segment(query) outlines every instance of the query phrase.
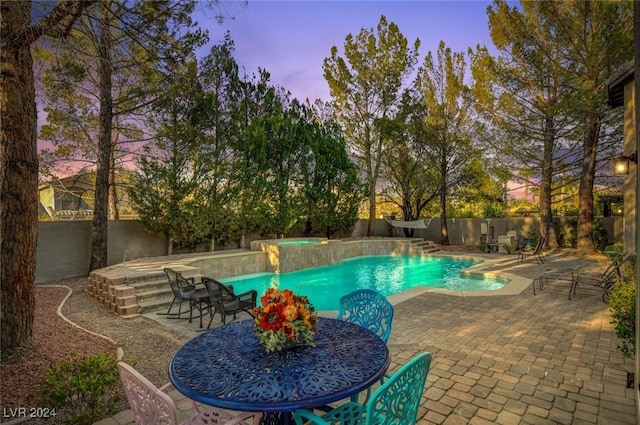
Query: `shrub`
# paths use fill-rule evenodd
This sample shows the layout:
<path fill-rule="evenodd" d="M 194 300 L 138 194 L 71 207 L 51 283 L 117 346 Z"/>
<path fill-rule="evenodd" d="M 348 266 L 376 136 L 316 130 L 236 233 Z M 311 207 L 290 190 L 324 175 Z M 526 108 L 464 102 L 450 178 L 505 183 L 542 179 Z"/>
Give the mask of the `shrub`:
<path fill-rule="evenodd" d="M 632 264 L 626 268 L 626 278 L 617 282 L 612 289 L 609 301 L 609 306 L 613 319 L 611 323 L 614 327 L 616 335 L 620 340 L 618 348 L 626 359 L 634 356 L 635 352 L 635 343 L 636 337 L 635 333 L 636 315 L 636 268 L 633 261 Z"/>
<path fill-rule="evenodd" d="M 64 409 L 69 415 L 65 423 L 72 425 L 89 425 L 107 416 L 117 413 L 118 402 L 122 399 L 122 394 L 116 358 L 104 353 L 88 355 L 81 359 L 75 357 L 71 360 L 55 364 L 46 372 L 40 394 L 40 401 L 41 405 Z"/>

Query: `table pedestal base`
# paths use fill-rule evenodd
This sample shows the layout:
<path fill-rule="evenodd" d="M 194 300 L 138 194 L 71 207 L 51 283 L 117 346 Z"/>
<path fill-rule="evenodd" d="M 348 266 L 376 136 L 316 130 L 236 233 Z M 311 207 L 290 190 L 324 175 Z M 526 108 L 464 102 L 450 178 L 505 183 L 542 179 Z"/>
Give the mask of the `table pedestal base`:
<path fill-rule="evenodd" d="M 294 425 L 294 420 L 291 412 L 267 412 L 269 413 L 264 413 L 259 424 L 264 425 Z"/>

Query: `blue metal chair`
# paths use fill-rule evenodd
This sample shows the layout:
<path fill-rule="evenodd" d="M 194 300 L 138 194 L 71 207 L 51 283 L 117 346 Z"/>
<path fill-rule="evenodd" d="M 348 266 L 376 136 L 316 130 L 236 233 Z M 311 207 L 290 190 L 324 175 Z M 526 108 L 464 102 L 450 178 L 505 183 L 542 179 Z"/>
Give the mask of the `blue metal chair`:
<path fill-rule="evenodd" d="M 363 425 L 384 425 L 388 424 L 399 425 L 415 425 L 431 361 L 431 354 L 425 352 L 419 354 L 408 362 L 375 391 L 367 402 L 363 405 L 353 402 L 348 402 L 337 407 L 320 416 L 308 410 L 303 409 L 292 412 L 295 422 L 299 425 L 309 424 L 330 425 Z"/>
<path fill-rule="evenodd" d="M 355 323 L 375 333 L 386 343 L 391 333 L 392 322 L 394 311 L 393 305 L 381 294 L 373 290 L 367 289 L 360 289 L 341 297 L 340 302 L 340 308 L 337 318 L 348 322 Z"/>

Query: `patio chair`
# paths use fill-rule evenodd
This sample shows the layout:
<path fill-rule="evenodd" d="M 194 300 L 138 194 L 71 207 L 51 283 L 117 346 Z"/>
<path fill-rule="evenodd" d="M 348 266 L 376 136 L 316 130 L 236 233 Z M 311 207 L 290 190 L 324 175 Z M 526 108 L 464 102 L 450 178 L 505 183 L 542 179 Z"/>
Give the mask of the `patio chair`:
<path fill-rule="evenodd" d="M 579 286 L 587 290 L 596 291 L 602 298 L 605 303 L 608 303 L 610 292 L 615 283 L 622 278 L 622 274 L 621 269 L 626 262 L 631 258 L 631 254 L 627 251 L 620 255 L 614 260 L 601 272 L 595 272 L 578 268 L 572 272 L 572 285 L 570 291 L 569 298 L 576 295 L 576 292 Z"/>
<path fill-rule="evenodd" d="M 337 318 L 348 322 L 355 323 L 371 331 L 379 336 L 386 344 L 390 335 L 392 326 L 392 322 L 394 311 L 393 305 L 381 294 L 373 290 L 367 289 L 361 289 L 350 293 L 340 298 L 340 306 Z"/>
<path fill-rule="evenodd" d="M 302 409 L 293 412 L 293 416 L 297 425 L 309 424 L 332 425 L 380 424 L 411 425 L 415 424 L 431 361 L 431 354 L 424 352 L 414 357 L 377 389 L 365 404 L 360 404 L 352 401 L 342 404 L 320 416 L 309 410 Z"/>
<path fill-rule="evenodd" d="M 542 264 L 546 261 L 542 253 L 542 250 L 545 244 L 546 240 L 546 236 L 540 236 L 537 241 L 535 246 L 533 250 L 529 251 L 525 250 L 521 250 L 519 253 L 518 262 L 523 264 L 528 256 L 533 257 L 536 261 L 538 265 Z"/>
<path fill-rule="evenodd" d="M 129 405 L 133 413 L 136 425 L 179 425 L 176 404 L 164 391 L 170 384 L 158 388 L 131 366 L 123 362 L 118 362 L 119 372 Z M 247 424 L 258 425 L 263 414 L 252 412 L 233 412 L 221 409 L 210 407 L 206 410 L 200 410 L 196 403 L 192 400 L 195 416 L 179 424 L 182 425 L 201 425 L 205 424 L 216 425 L 224 425 Z"/>
<path fill-rule="evenodd" d="M 226 324 L 226 316 L 231 315 L 236 319 L 236 313 L 245 312 L 250 314 L 252 309 L 256 307 L 257 295 L 257 290 L 250 290 L 240 294 L 235 294 L 232 286 L 228 286 L 210 277 L 202 277 L 202 282 L 205 286 L 208 292 L 211 306 L 212 307 L 211 316 L 207 329 L 209 329 L 216 312 L 220 314 L 223 324 Z"/>
<path fill-rule="evenodd" d="M 200 317 L 202 317 L 202 302 L 208 302 L 208 295 L 206 289 L 196 289 L 196 283 L 194 277 L 186 278 L 179 272 L 170 268 L 164 268 L 163 270 L 166 275 L 173 294 L 173 299 L 166 313 L 158 313 L 156 314 L 170 316 L 177 319 L 181 318 L 183 301 L 189 302 L 190 307 L 189 322 L 192 321 L 194 307 L 200 311 Z M 171 313 L 171 310 L 176 302 L 178 303 L 178 313 Z"/>

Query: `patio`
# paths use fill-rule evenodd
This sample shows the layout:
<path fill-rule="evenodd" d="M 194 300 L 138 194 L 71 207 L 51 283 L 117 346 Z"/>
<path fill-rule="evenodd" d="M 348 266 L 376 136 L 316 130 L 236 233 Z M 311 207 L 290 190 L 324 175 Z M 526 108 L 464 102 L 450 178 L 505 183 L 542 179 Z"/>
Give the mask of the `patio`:
<path fill-rule="evenodd" d="M 633 371 L 633 360 L 625 360 L 616 348 L 618 341 L 610 324 L 610 312 L 600 298 L 578 294 L 574 299 L 568 301 L 568 286 L 553 285 L 534 297 L 530 286 L 517 295 L 475 296 L 423 292 L 395 304 L 395 315 L 389 344 L 392 360 L 390 370 L 395 370 L 419 351 L 429 351 L 434 356 L 417 424 L 636 424 L 634 391 L 626 388 L 627 372 Z M 517 264 L 514 256 L 504 256 L 495 268 L 531 280 L 549 269 L 570 275 L 570 270 L 580 261 L 565 251 L 549 256 L 550 261 L 542 265 L 532 262 Z M 164 319 L 167 325 L 184 334 L 196 334 L 198 324 Z M 98 425 L 123 425 L 132 423 L 131 412 L 125 411 L 101 421 Z M 173 390 L 179 408 L 188 409 L 190 403 Z M 163 320 L 160 316 L 148 314 L 156 320 Z"/>

